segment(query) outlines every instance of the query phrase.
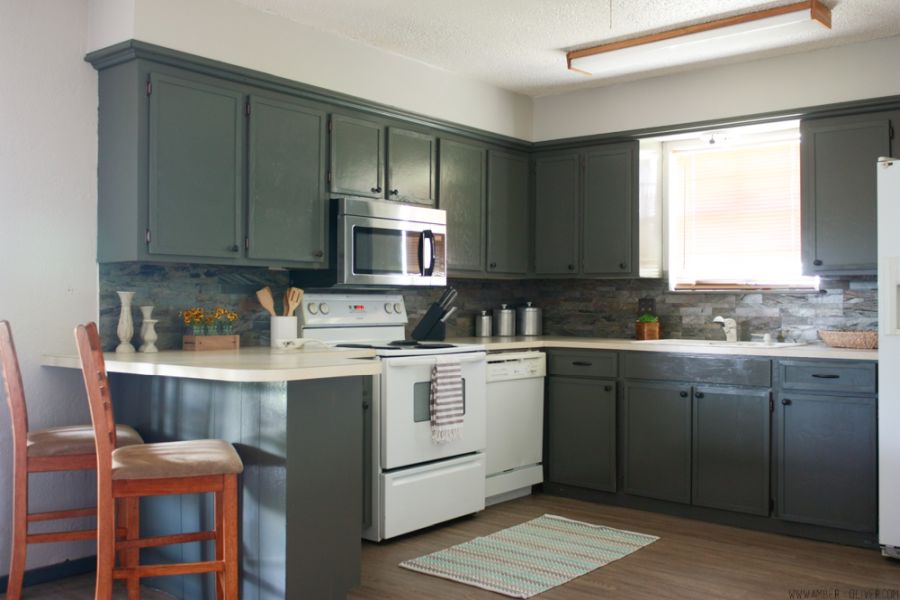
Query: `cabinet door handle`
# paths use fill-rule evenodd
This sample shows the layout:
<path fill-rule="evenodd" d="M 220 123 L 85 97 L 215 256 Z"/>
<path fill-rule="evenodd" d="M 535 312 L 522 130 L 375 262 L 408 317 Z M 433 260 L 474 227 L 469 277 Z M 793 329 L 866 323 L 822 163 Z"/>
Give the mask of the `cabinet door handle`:
<path fill-rule="evenodd" d="M 489 264 L 490 269 L 491 268 L 495 268 L 497 267 L 497 263 L 493 262 Z"/>
<path fill-rule="evenodd" d="M 705 398 L 704 397 L 704 393 L 699 391 L 695 393 L 695 397 L 699 399 Z"/>
<path fill-rule="evenodd" d="M 811 375 L 813 378 L 826 379 L 839 379 L 841 375 L 835 374 L 813 374 Z"/>
<path fill-rule="evenodd" d="M 785 398 L 781 400 L 782 405 L 787 406 L 792 404 L 792 400 L 788 399 L 789 398 Z"/>
<path fill-rule="evenodd" d="M 376 193 L 380 193 L 382 192 L 382 188 L 379 186 L 377 187 L 375 187 L 371 188 L 371 192 Z"/>
<path fill-rule="evenodd" d="M 235 252 L 239 252 L 240 249 L 238 244 L 233 244 L 229 249 L 230 251 Z"/>
<path fill-rule="evenodd" d="M 678 394 L 681 398 L 685 398 L 688 397 L 688 392 L 684 391 L 682 391 Z"/>
<path fill-rule="evenodd" d="M 816 266 L 821 266 L 823 265 L 823 261 L 819 259 L 815 259 L 813 262 L 813 265 Z"/>
<path fill-rule="evenodd" d="M 397 189 L 392 189 L 394 190 L 390 190 L 389 194 L 395 196 L 399 194 L 399 190 Z"/>
<path fill-rule="evenodd" d="M 608 392 L 612 391 L 612 386 L 610 385 L 605 385 L 604 387 L 604 391 Z"/>
<path fill-rule="evenodd" d="M 592 362 L 582 361 L 573 361 L 572 364 L 574 366 L 582 366 L 587 367 L 592 366 Z"/>
<path fill-rule="evenodd" d="M 623 270 L 626 269 L 626 263 L 622 262 L 620 263 L 619 264 L 619 268 Z"/>
<path fill-rule="evenodd" d="M 574 271 L 575 266 L 573 265 L 575 264 L 568 264 L 567 267 L 569 271 Z"/>
<path fill-rule="evenodd" d="M 364 401 L 362 406 L 364 410 L 368 410 L 370 408 L 370 404 L 368 401 Z"/>
<path fill-rule="evenodd" d="M 313 256 L 317 258 L 322 258 L 324 255 L 324 251 L 320 250 L 318 250 L 313 253 Z"/>

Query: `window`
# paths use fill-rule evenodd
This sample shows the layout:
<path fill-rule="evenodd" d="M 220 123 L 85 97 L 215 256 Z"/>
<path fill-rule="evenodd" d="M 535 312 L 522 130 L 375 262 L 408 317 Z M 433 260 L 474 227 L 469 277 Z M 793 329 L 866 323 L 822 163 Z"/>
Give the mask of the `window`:
<path fill-rule="evenodd" d="M 798 122 L 768 124 L 658 140 L 661 144 L 663 182 L 661 186 L 667 215 L 667 262 L 670 287 L 676 290 L 754 288 L 816 288 L 818 278 L 802 276 L 800 237 L 800 155 Z"/>

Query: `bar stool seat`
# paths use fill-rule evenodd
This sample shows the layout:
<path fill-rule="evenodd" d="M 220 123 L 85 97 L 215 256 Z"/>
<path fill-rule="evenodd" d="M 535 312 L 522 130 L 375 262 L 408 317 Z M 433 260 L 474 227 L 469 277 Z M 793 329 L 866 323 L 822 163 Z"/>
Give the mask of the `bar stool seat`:
<path fill-rule="evenodd" d="M 88 454 L 93 454 L 95 450 L 95 444 L 94 431 L 92 425 L 66 426 L 34 430 L 27 433 L 26 449 L 28 457 L 34 457 Z M 121 447 L 142 444 L 143 440 L 136 430 L 129 426 L 116 424 L 117 445 Z"/>
<path fill-rule="evenodd" d="M 232 445 L 222 440 L 214 439 L 196 440 L 146 444 L 115 449 L 112 453 L 112 480 L 195 477 L 213 475 L 240 474 L 243 470 L 242 461 Z"/>

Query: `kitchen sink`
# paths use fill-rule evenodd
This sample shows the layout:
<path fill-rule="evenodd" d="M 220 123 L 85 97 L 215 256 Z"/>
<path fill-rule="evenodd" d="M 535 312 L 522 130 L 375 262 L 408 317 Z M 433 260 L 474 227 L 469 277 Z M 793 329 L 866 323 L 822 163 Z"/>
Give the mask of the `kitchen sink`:
<path fill-rule="evenodd" d="M 762 341 L 737 341 L 733 342 L 714 340 L 682 339 L 663 339 L 659 340 L 636 340 L 632 342 L 636 344 L 694 346 L 708 347 L 743 348 L 782 348 L 800 346 L 805 345 L 805 342 L 771 342 L 767 343 Z"/>

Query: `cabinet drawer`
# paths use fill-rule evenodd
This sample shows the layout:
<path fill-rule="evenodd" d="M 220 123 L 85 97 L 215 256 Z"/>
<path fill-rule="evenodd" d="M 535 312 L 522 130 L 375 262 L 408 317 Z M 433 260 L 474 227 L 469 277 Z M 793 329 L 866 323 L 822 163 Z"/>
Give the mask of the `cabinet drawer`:
<path fill-rule="evenodd" d="M 765 387 L 771 386 L 771 360 L 764 358 L 733 356 L 707 356 L 664 354 L 653 352 L 629 352 L 624 354 L 624 377 L 631 379 L 643 379 L 669 381 L 684 381 Z"/>
<path fill-rule="evenodd" d="M 778 365 L 781 389 L 798 389 L 816 391 L 865 393 L 875 394 L 877 384 L 875 363 L 865 363 L 842 361 L 779 361 Z"/>
<path fill-rule="evenodd" d="M 617 352 L 601 351 L 569 350 L 550 350 L 548 354 L 547 368 L 550 375 L 616 378 L 618 373 L 618 356 Z"/>

